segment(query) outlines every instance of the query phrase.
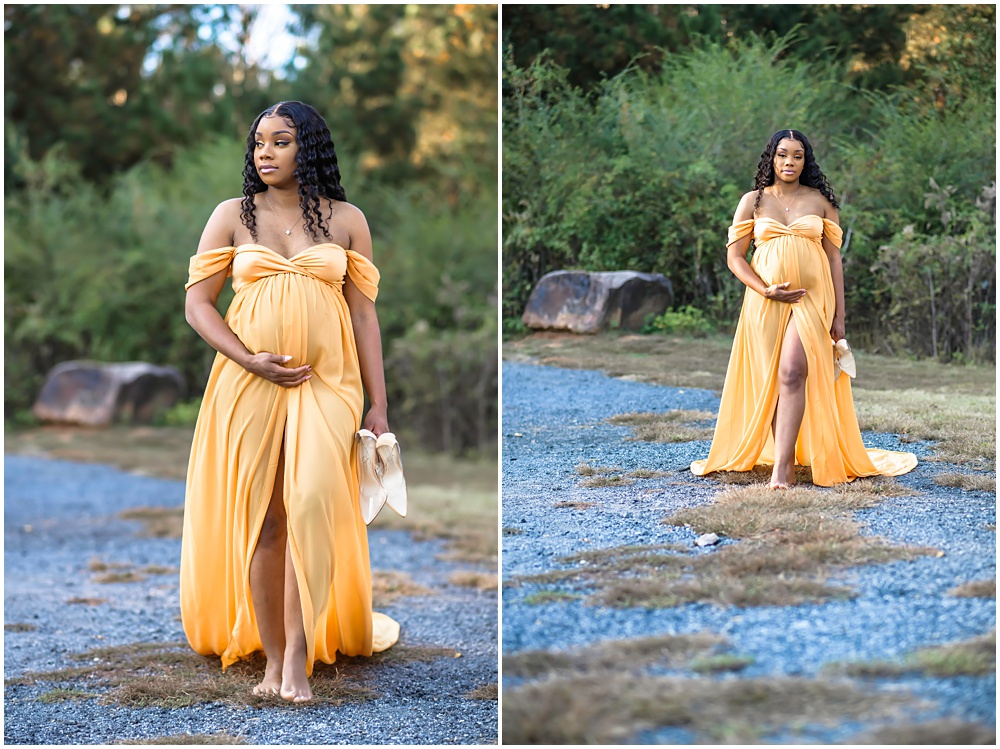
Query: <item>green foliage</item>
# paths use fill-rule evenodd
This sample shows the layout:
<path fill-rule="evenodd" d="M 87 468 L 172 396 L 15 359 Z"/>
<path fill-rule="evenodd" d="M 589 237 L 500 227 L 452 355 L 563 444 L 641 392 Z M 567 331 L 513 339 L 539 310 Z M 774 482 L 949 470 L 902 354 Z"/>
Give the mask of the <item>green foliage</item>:
<path fill-rule="evenodd" d="M 180 402 L 165 412 L 161 413 L 157 420 L 157 425 L 166 426 L 194 426 L 197 421 L 202 401 L 200 398 L 196 398 Z"/>
<path fill-rule="evenodd" d="M 111 361 L 143 360 L 180 368 L 194 396 L 201 392 L 215 354 L 185 321 L 183 283 L 202 228 L 217 203 L 240 194 L 243 143 L 236 140 L 219 140 L 179 154 L 171 170 L 147 162 L 116 178 L 106 195 L 82 178 L 76 165 L 55 148 L 40 162 L 23 161 L 19 169 L 26 186 L 5 202 L 5 412 L 9 419 L 31 406 L 49 369 L 59 362 L 80 357 Z M 367 214 L 373 232 L 375 260 L 382 274 L 378 307 L 383 332 L 391 419 L 404 431 L 408 421 L 427 447 L 453 450 L 488 449 L 496 437 L 496 195 L 475 194 L 453 208 L 413 189 L 374 187 L 355 198 Z M 197 407 L 187 402 L 168 413 L 169 423 L 191 423 Z M 233 292 L 227 283 L 219 307 L 227 308 Z"/>
<path fill-rule="evenodd" d="M 643 332 L 655 332 L 687 336 L 702 337 L 715 333 L 715 326 L 706 318 L 701 310 L 689 305 L 675 309 L 668 309 L 661 315 L 651 319 Z"/>
<path fill-rule="evenodd" d="M 750 189 L 761 149 L 774 131 L 791 126 L 806 133 L 841 205 L 840 222 L 845 230 L 844 262 L 848 334 L 854 344 L 943 357 L 989 358 L 995 288 L 985 275 L 995 220 L 991 209 L 972 209 L 984 188 L 993 185 L 996 140 L 994 99 L 969 94 L 940 109 L 922 107 L 919 96 L 862 93 L 841 83 L 836 65 L 802 63 L 788 53 L 790 39 L 771 44 L 752 38 L 745 42 L 712 43 L 664 58 L 662 76 L 631 68 L 586 93 L 570 83 L 567 71 L 541 58 L 524 69 L 505 56 L 502 306 L 505 330 L 520 316 L 532 288 L 543 274 L 556 269 L 631 270 L 663 273 L 673 281 L 678 305 L 699 308 L 712 326 L 729 326 L 738 315 L 745 289 L 726 267 L 725 232 L 741 195 Z M 957 311 L 935 315 L 940 346 L 918 346 L 909 331 L 920 328 L 918 309 L 930 307 L 930 286 L 916 284 L 912 262 L 896 269 L 883 246 L 903 247 L 896 235 L 910 225 L 947 273 L 934 271 L 952 293 L 974 292 L 961 321 Z M 947 192 L 948 208 L 926 192 L 932 180 Z M 907 272 L 908 303 L 893 286 Z M 942 220 L 948 211 L 966 219 Z M 943 290 L 935 285 L 936 304 Z"/>

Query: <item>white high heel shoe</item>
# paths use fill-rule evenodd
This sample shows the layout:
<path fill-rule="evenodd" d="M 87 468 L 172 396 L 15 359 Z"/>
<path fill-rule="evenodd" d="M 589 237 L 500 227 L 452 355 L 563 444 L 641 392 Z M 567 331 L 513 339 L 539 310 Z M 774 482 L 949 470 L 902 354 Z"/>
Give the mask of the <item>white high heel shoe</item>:
<path fill-rule="evenodd" d="M 385 504 L 387 499 L 387 494 L 382 486 L 380 478 L 380 467 L 376 449 L 377 438 L 374 433 L 366 429 L 360 429 L 356 435 L 356 442 L 360 474 L 359 487 L 360 507 L 362 516 L 366 525 L 372 522 Z"/>
<path fill-rule="evenodd" d="M 386 496 L 385 502 L 400 516 L 405 517 L 407 512 L 407 500 L 406 487 L 398 442 L 393 433 L 384 433 L 377 438 L 376 449 L 381 468 L 381 484 Z"/>

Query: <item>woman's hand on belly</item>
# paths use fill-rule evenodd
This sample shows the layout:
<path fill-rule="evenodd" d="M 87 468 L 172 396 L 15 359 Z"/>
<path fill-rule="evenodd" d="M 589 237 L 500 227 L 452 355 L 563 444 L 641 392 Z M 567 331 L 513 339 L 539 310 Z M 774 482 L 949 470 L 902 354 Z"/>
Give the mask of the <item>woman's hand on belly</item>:
<path fill-rule="evenodd" d="M 800 299 L 806 295 L 806 288 L 792 290 L 788 289 L 790 282 L 772 284 L 767 287 L 764 294 L 765 297 L 770 300 L 788 303 L 797 303 Z"/>
<path fill-rule="evenodd" d="M 307 364 L 297 368 L 288 368 L 283 365 L 293 357 L 265 352 L 260 352 L 251 356 L 245 368 L 251 373 L 282 387 L 290 388 L 300 385 L 311 377 L 311 367 Z"/>

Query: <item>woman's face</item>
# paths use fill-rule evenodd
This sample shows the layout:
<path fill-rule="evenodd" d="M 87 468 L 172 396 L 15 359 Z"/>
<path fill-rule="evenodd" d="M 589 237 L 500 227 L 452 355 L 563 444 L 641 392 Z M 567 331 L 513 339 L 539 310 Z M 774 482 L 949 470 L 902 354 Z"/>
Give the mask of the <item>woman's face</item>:
<path fill-rule="evenodd" d="M 259 123 L 255 135 L 254 162 L 260 178 L 266 185 L 278 187 L 289 186 L 296 182 L 294 173 L 297 166 L 296 159 L 297 152 L 296 127 L 284 117 L 276 115 L 262 118 Z"/>
<path fill-rule="evenodd" d="M 785 138 L 778 142 L 773 162 L 776 179 L 786 183 L 797 183 L 804 167 L 805 161 L 805 150 L 803 145 L 796 140 Z"/>

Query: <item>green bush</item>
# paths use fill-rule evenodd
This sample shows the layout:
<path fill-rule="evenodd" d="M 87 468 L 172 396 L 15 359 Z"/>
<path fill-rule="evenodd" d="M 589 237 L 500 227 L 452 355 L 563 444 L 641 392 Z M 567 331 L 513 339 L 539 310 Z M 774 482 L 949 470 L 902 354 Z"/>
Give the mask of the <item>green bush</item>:
<path fill-rule="evenodd" d="M 669 309 L 659 316 L 653 317 L 645 327 L 643 332 L 671 334 L 698 337 L 704 337 L 715 332 L 715 327 L 705 316 L 701 310 L 688 304 L 677 309 Z"/>
<path fill-rule="evenodd" d="M 904 91 L 890 95 L 866 93 L 844 86 L 831 63 L 797 61 L 783 53 L 794 42 L 787 38 L 770 45 L 754 38 L 726 47 L 713 43 L 666 57 L 659 76 L 631 68 L 585 93 L 568 84 L 568 73 L 541 58 L 525 69 L 504 60 L 502 315 L 506 332 L 521 315 L 531 290 L 544 273 L 559 269 L 630 270 L 662 273 L 672 280 L 679 306 L 697 308 L 716 328 L 730 327 L 738 317 L 745 289 L 727 268 L 725 240 L 739 197 L 751 189 L 759 154 L 772 133 L 791 126 L 806 133 L 841 206 L 840 222 L 845 231 L 844 262 L 848 336 L 858 344 L 947 359 L 959 353 L 970 359 L 993 358 L 993 347 L 981 344 L 995 325 L 988 319 L 995 301 L 995 285 L 983 282 L 977 259 L 963 273 L 945 276 L 966 289 L 970 272 L 978 285 L 961 335 L 929 352 L 899 330 L 919 327 L 918 309 L 930 306 L 930 287 L 903 283 L 914 305 L 899 304 L 899 272 L 881 247 L 900 244 L 895 240 L 907 225 L 941 250 L 955 237 L 977 258 L 990 250 L 994 219 L 984 213 L 982 230 L 968 232 L 954 222 L 945 226 L 927 192 L 932 179 L 962 205 L 970 206 L 995 177 L 995 99 L 969 95 L 950 108 L 920 109 Z"/>

